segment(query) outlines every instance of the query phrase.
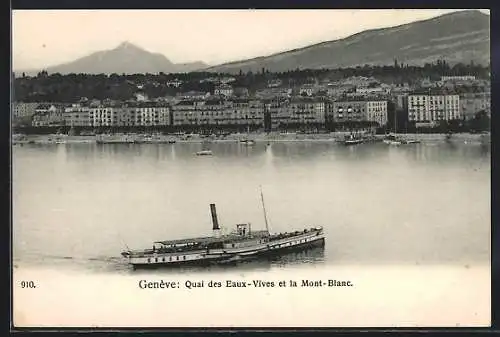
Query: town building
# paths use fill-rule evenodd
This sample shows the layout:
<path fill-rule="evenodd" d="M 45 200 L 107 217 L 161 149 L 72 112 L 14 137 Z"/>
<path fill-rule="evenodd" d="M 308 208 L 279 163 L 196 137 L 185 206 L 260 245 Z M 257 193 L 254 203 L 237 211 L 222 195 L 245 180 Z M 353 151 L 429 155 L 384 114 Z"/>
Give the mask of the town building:
<path fill-rule="evenodd" d="M 186 92 L 179 93 L 175 96 L 179 99 L 192 100 L 203 100 L 209 97 L 210 96 L 210 92 L 190 91 Z"/>
<path fill-rule="evenodd" d="M 199 124 L 199 111 L 198 106 L 204 104 L 204 101 L 190 100 L 183 100 L 173 105 L 172 106 L 172 119 L 173 125 L 179 126 L 194 125 Z"/>
<path fill-rule="evenodd" d="M 465 93 L 460 96 L 460 100 L 461 116 L 466 120 L 473 119 L 478 112 L 482 111 L 486 112 L 487 116 L 491 114 L 491 93 L 485 92 L 481 92 L 477 93 Z"/>
<path fill-rule="evenodd" d="M 460 99 L 458 95 L 409 95 L 408 100 L 408 120 L 418 123 L 427 123 L 430 125 L 434 125 L 440 121 L 456 120 L 461 118 L 460 104 Z"/>
<path fill-rule="evenodd" d="M 32 119 L 32 125 L 37 127 L 44 126 L 60 126 L 64 125 L 64 120 L 62 112 L 63 112 L 63 107 L 59 104 L 45 103 L 36 105 L 35 112 Z"/>
<path fill-rule="evenodd" d="M 217 86 L 214 91 L 214 95 L 218 96 L 222 96 L 229 97 L 233 96 L 233 89 L 231 86 L 227 85 L 219 85 L 221 86 Z"/>
<path fill-rule="evenodd" d="M 356 94 L 361 95 L 386 95 L 390 93 L 390 89 L 386 86 L 373 86 L 371 87 L 357 87 L 355 91 Z"/>
<path fill-rule="evenodd" d="M 264 114 L 264 104 L 259 100 L 244 98 L 234 98 L 229 100 L 225 100 L 218 98 L 214 98 L 202 101 L 182 101 L 172 106 L 172 116 L 174 125 L 220 126 L 237 125 L 259 126 L 263 124 Z"/>
<path fill-rule="evenodd" d="M 282 80 L 278 79 L 273 79 L 268 81 L 267 86 L 269 88 L 276 88 L 281 86 L 282 84 Z"/>
<path fill-rule="evenodd" d="M 327 120 L 335 123 L 350 122 L 362 122 L 364 121 L 375 122 L 380 126 L 387 124 L 388 104 L 387 100 L 357 100 L 355 101 L 334 101 L 327 104 Z"/>
<path fill-rule="evenodd" d="M 316 127 L 320 124 L 325 124 L 325 101 L 317 98 L 301 97 L 295 97 L 289 100 L 275 99 L 265 102 L 265 111 L 268 112 L 271 120 L 271 127 L 275 129 L 291 127 L 296 127 L 300 125 L 306 127 Z"/>
<path fill-rule="evenodd" d="M 318 88 L 313 84 L 303 84 L 299 89 L 299 95 L 306 96 L 311 96 L 315 94 L 318 90 Z"/>
<path fill-rule="evenodd" d="M 171 80 L 166 83 L 167 86 L 169 87 L 173 87 L 177 88 L 181 86 L 184 83 L 180 80 L 176 79 L 172 80 Z"/>
<path fill-rule="evenodd" d="M 88 106 L 83 106 L 80 104 L 72 104 L 72 105 L 64 108 L 63 116 L 65 125 L 73 127 L 82 127 L 91 126 L 92 124 L 90 117 L 90 110 Z"/>
<path fill-rule="evenodd" d="M 13 117 L 16 118 L 30 118 L 36 113 L 36 109 L 39 104 L 40 103 L 33 103 L 17 102 L 13 102 L 12 111 Z"/>
<path fill-rule="evenodd" d="M 89 109 L 89 117 L 91 126 L 96 127 L 110 127 L 119 125 L 118 119 L 122 109 L 120 108 L 101 105 L 97 107 L 93 107 Z"/>
<path fill-rule="evenodd" d="M 238 97 L 244 98 L 249 97 L 249 92 L 248 88 L 242 87 L 236 87 L 234 88 L 233 89 L 233 96 Z"/>
<path fill-rule="evenodd" d="M 355 92 L 357 87 L 351 84 L 334 84 L 330 83 L 332 84 L 327 85 L 327 96 L 332 97 L 332 98 L 341 96 L 349 92 Z"/>
<path fill-rule="evenodd" d="M 441 76 L 441 81 L 475 81 L 476 79 L 476 77 L 471 75 L 461 75 L 459 76 Z"/>
<path fill-rule="evenodd" d="M 136 99 L 136 101 L 141 102 L 148 101 L 148 97 L 146 93 L 140 92 L 135 93 L 134 95 Z"/>
<path fill-rule="evenodd" d="M 388 102 L 384 100 L 380 101 L 366 101 L 366 120 L 370 122 L 376 122 L 379 126 L 383 126 L 387 124 L 388 112 Z"/>
<path fill-rule="evenodd" d="M 261 99 L 285 98 L 287 98 L 291 97 L 292 93 L 292 89 L 290 88 L 285 88 L 281 87 L 283 88 L 272 88 L 260 89 L 256 91 L 255 96 L 256 98 Z"/>
<path fill-rule="evenodd" d="M 165 126 L 170 124 L 169 112 L 169 108 L 165 105 L 162 106 L 152 102 L 150 103 L 139 104 L 136 111 L 135 125 L 146 126 Z"/>
<path fill-rule="evenodd" d="M 263 100 L 264 112 L 264 118 L 265 122 L 267 117 L 268 124 L 264 126 L 269 129 L 276 130 L 286 126 L 287 124 L 288 113 L 289 99 L 282 97 L 274 97 L 272 98 Z"/>
<path fill-rule="evenodd" d="M 231 111 L 232 113 L 227 115 L 231 116 L 233 125 L 242 125 L 259 126 L 263 126 L 264 120 L 264 105 L 262 101 L 253 99 L 234 99 L 227 102 L 229 103 L 225 111 Z"/>
<path fill-rule="evenodd" d="M 325 101 L 316 99 L 299 98 L 295 98 L 290 101 L 288 108 L 288 123 L 301 124 L 305 125 L 310 124 L 319 124 L 325 122 Z"/>
<path fill-rule="evenodd" d="M 227 77 L 223 77 L 219 79 L 219 83 L 224 84 L 222 85 L 227 84 L 237 81 L 235 80 L 237 79 L 231 76 L 225 76 Z"/>

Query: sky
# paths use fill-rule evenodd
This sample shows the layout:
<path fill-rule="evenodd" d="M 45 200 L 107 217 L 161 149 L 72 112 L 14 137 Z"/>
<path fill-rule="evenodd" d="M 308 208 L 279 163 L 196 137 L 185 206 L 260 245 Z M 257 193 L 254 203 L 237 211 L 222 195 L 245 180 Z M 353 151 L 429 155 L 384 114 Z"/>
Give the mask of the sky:
<path fill-rule="evenodd" d="M 38 69 L 71 61 L 97 51 L 112 49 L 121 43 L 127 41 L 149 51 L 163 54 L 174 63 L 201 61 L 212 65 L 276 53 L 317 43 L 342 38 L 369 29 L 393 26 L 430 18 L 458 10 L 456 9 L 438 9 L 358 10 L 321 10 L 51 10 L 17 10 L 12 12 L 12 58 L 13 70 Z M 480 11 L 489 14 L 489 9 Z"/>

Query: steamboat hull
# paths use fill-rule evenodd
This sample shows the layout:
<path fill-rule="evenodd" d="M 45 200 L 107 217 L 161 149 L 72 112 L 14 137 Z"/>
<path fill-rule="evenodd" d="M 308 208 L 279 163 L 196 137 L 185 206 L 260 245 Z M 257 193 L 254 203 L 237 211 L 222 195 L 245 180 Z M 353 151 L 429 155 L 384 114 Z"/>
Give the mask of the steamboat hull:
<path fill-rule="evenodd" d="M 198 266 L 202 267 L 207 266 L 230 264 L 245 261 L 259 259 L 264 259 L 275 256 L 282 255 L 292 252 L 302 251 L 318 247 L 324 247 L 325 243 L 324 234 L 320 231 L 306 235 L 300 235 L 289 237 L 284 239 L 271 241 L 254 247 L 249 247 L 243 250 L 228 251 L 230 250 L 207 252 L 194 252 L 176 256 L 159 254 L 155 255 L 139 257 L 128 257 L 128 262 L 132 265 L 134 269 L 153 268 L 172 268 L 184 266 Z"/>

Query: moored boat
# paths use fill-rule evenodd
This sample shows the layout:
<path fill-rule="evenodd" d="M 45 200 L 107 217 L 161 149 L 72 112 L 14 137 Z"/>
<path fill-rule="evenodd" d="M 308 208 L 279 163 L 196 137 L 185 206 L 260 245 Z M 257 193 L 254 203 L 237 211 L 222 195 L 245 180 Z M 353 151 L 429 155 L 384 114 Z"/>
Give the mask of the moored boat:
<path fill-rule="evenodd" d="M 291 232 L 273 234 L 269 232 L 267 218 L 265 216 L 266 230 L 253 230 L 250 223 L 236 224 L 234 230 L 228 234 L 222 234 L 218 221 L 215 204 L 210 204 L 213 227 L 213 236 L 159 241 L 154 242 L 152 249 L 147 249 L 136 251 L 132 251 L 128 249 L 121 254 L 134 268 L 145 267 L 176 266 L 189 264 L 202 265 L 234 263 L 243 260 L 282 253 L 291 250 L 301 250 L 316 246 L 324 246 L 324 233 L 322 227 L 311 227 Z M 265 215 L 263 196 L 262 203 Z"/>
<path fill-rule="evenodd" d="M 196 152 L 196 155 L 201 156 L 206 156 L 213 155 L 212 151 L 210 150 L 203 150 Z"/>
<path fill-rule="evenodd" d="M 399 145 L 403 144 L 403 141 L 395 136 L 396 135 L 388 135 L 384 138 L 383 142 L 386 144 L 393 145 Z"/>
<path fill-rule="evenodd" d="M 244 145 L 250 146 L 255 145 L 255 141 L 254 140 L 250 140 L 246 139 L 244 140 L 240 140 L 240 143 Z"/>
<path fill-rule="evenodd" d="M 364 139 L 357 135 L 352 133 L 344 137 L 344 142 L 343 140 L 344 145 L 355 145 L 359 144 L 364 143 Z"/>

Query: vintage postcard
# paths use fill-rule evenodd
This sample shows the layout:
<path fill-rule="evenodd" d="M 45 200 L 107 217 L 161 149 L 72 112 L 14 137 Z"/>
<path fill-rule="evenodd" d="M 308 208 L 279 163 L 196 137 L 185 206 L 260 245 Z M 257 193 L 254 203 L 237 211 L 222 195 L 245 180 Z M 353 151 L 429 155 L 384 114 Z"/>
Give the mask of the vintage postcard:
<path fill-rule="evenodd" d="M 12 296 L 13 327 L 247 327 L 489 327 L 491 314 L 490 179 L 491 157 L 490 10 L 392 9 L 380 10 L 12 10 L 12 183 Z"/>

